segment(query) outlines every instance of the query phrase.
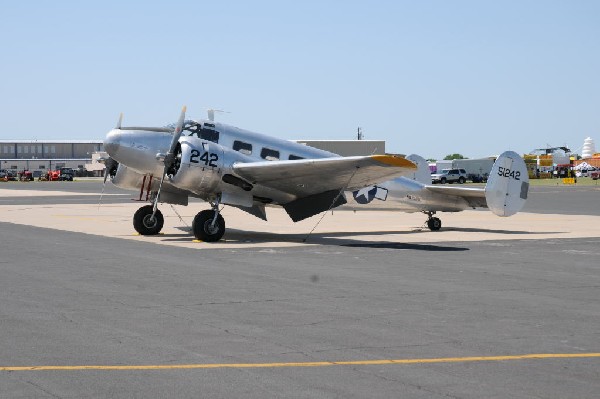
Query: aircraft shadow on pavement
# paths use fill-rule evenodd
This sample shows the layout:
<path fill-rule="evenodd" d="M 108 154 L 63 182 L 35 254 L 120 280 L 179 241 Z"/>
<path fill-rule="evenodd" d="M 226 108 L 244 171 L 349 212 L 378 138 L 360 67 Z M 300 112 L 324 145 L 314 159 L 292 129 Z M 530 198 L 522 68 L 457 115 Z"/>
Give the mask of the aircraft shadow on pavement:
<path fill-rule="evenodd" d="M 496 229 L 474 228 L 444 227 L 443 230 L 446 231 L 467 232 L 478 233 L 489 233 L 498 234 L 513 235 L 520 234 L 524 235 L 539 234 L 561 234 L 566 232 L 564 231 L 560 232 L 556 231 L 534 231 L 536 232 L 528 231 L 524 231 L 504 230 Z"/>
<path fill-rule="evenodd" d="M 369 241 L 350 238 L 359 235 L 384 235 L 403 234 L 407 232 L 403 231 L 355 232 L 312 233 L 307 239 L 307 234 L 281 234 L 240 230 L 229 228 L 224 237 L 225 243 L 263 244 L 268 243 L 301 243 L 321 245 L 386 249 L 411 250 L 434 251 L 467 251 L 469 248 L 428 244 L 403 243 L 386 241 Z M 184 242 L 189 241 L 194 238 L 190 235 L 176 234 L 167 234 L 163 235 L 163 241 L 178 242 Z M 214 243 L 216 249 L 220 243 Z"/>

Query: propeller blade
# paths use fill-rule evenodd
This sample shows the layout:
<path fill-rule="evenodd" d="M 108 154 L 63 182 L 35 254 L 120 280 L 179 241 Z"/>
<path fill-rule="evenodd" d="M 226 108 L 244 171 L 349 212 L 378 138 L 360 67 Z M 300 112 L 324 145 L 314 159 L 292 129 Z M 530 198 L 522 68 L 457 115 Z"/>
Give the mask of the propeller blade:
<path fill-rule="evenodd" d="M 102 189 L 101 194 L 98 205 L 98 211 L 100 207 L 102 202 L 104 192 L 105 192 L 106 183 L 109 173 L 109 166 L 107 165 L 105 169 L 105 170 Z"/>
<path fill-rule="evenodd" d="M 104 192 L 105 192 L 106 183 L 108 178 L 110 177 L 114 177 L 115 174 L 119 163 L 110 157 L 106 159 L 102 158 L 101 163 L 102 161 L 105 165 L 103 184 L 100 199 L 99 201 L 98 208 L 100 208 Z"/>
<path fill-rule="evenodd" d="M 186 107 L 185 105 L 182 110 L 181 114 L 175 128 L 169 150 L 165 156 L 164 161 L 164 165 L 163 176 L 167 173 L 168 169 L 174 164 L 175 160 L 175 153 L 179 139 L 181 136 L 185 119 Z"/>
<path fill-rule="evenodd" d="M 156 212 L 161 191 L 164 180 L 168 170 L 173 164 L 175 161 L 175 152 L 179 139 L 181 136 L 185 119 L 185 115 L 187 108 L 185 105 L 182 109 L 179 119 L 176 125 L 170 147 L 168 152 L 165 157 L 164 163 L 164 167 L 163 171 L 156 196 L 153 205 L 153 212 L 152 216 L 154 216 Z"/>
<path fill-rule="evenodd" d="M 188 107 L 184 106 L 181 113 L 175 129 L 172 141 L 170 146 L 169 153 L 173 154 L 175 152 L 176 146 L 181 136 L 185 119 L 185 115 L 187 108 Z"/>

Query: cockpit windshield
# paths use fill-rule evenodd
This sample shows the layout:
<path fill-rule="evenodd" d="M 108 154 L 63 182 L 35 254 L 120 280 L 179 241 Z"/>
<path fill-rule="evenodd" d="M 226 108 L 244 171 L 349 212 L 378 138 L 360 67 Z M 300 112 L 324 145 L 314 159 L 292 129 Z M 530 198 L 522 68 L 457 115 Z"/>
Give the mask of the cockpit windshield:
<path fill-rule="evenodd" d="M 183 128 L 183 135 L 191 136 L 195 136 L 201 139 L 218 143 L 219 139 L 219 132 L 215 128 L 214 124 L 210 123 L 204 123 L 198 122 L 191 120 L 185 120 Z M 166 127 L 174 129 L 177 124 L 171 124 Z"/>

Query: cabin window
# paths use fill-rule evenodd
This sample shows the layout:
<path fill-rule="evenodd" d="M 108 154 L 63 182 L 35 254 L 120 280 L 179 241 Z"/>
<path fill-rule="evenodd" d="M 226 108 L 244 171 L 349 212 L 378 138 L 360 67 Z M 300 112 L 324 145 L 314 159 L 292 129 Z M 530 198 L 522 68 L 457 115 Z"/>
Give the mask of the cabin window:
<path fill-rule="evenodd" d="M 275 161 L 280 159 L 280 156 L 279 151 L 274 150 L 267 148 L 263 148 L 261 151 L 261 157 L 266 160 L 271 161 Z"/>
<path fill-rule="evenodd" d="M 288 159 L 291 160 L 299 160 L 304 159 L 306 158 L 302 157 L 292 154 L 290 154 Z"/>
<path fill-rule="evenodd" d="M 235 140 L 233 144 L 233 150 L 234 150 L 246 155 L 251 155 L 252 153 L 252 145 L 238 140 Z"/>

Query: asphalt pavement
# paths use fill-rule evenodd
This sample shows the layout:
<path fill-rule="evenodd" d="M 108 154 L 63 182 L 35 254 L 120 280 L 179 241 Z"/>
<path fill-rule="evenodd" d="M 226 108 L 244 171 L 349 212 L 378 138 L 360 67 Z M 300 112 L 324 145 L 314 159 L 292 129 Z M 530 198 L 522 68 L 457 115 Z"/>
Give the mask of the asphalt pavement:
<path fill-rule="evenodd" d="M 0 398 L 148 398 L 152 397 L 205 398 L 339 398 L 597 398 L 600 391 L 600 238 L 389 243 L 359 241 L 289 247 L 201 249 L 172 247 L 136 241 L 0 222 Z M 596 216 L 597 192 L 592 187 L 577 194 L 534 188 L 528 204 L 547 214 L 572 212 L 571 198 L 581 202 L 579 210 Z M 6 197 L 0 207 L 29 198 L 32 206 L 46 206 L 68 200 L 91 201 L 99 182 L 67 183 L 36 184 L 36 189 L 64 191 L 68 194 Z M 119 201 L 130 201 L 130 197 L 108 192 Z M 9 183 L 16 190 L 27 186 Z"/>

